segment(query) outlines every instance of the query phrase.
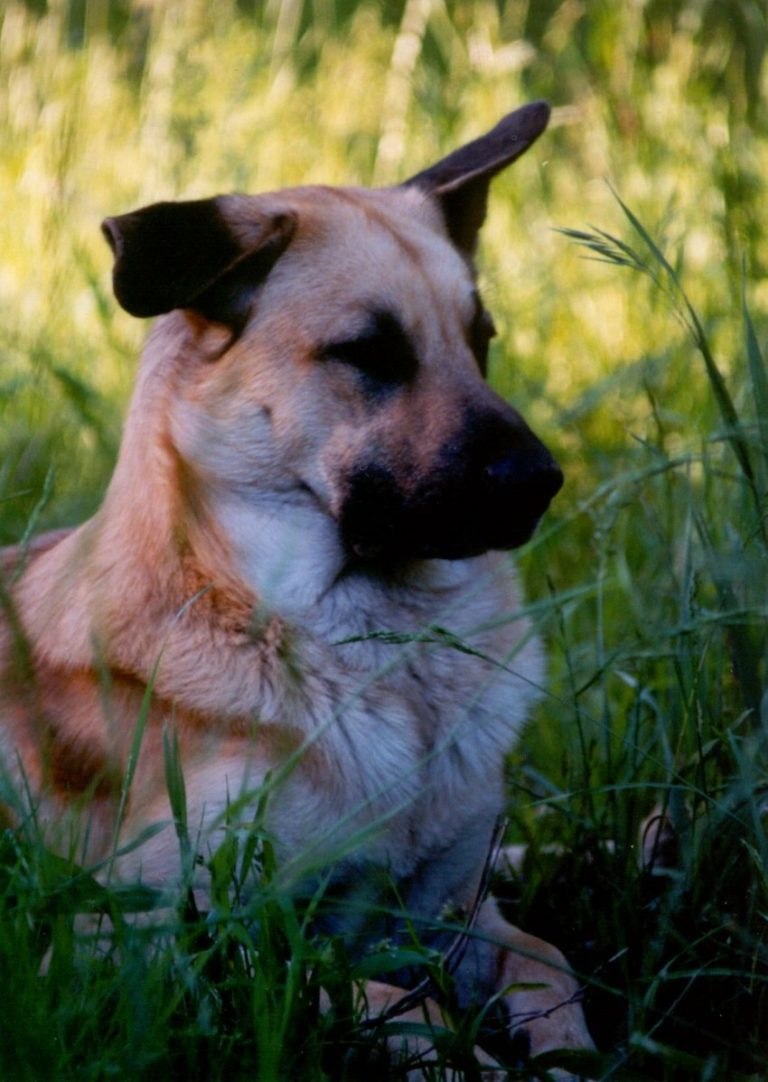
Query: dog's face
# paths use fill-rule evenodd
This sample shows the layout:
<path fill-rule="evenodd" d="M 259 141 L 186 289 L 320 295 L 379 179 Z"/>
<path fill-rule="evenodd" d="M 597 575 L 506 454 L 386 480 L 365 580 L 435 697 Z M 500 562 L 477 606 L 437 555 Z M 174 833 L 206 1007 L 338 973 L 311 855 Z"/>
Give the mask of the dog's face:
<path fill-rule="evenodd" d="M 493 325 L 478 295 L 471 258 L 490 176 L 500 168 L 498 155 L 479 175 L 452 177 L 463 149 L 405 185 L 387 190 L 304 188 L 258 197 L 230 196 L 184 204 L 161 204 L 105 223 L 116 257 L 115 284 L 119 299 L 138 315 L 182 308 L 190 342 L 177 383 L 173 438 L 186 465 L 201 482 L 262 500 L 268 495 L 286 504 L 306 502 L 327 515 L 350 557 L 360 559 L 461 558 L 526 542 L 563 480 L 558 467 L 524 421 L 488 387 L 483 376 Z"/>

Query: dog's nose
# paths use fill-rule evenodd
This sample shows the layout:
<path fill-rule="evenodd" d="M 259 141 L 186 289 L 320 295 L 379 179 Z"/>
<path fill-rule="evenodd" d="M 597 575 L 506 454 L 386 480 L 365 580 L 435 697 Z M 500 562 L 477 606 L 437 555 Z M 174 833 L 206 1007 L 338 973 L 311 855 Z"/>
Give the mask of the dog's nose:
<path fill-rule="evenodd" d="M 485 466 L 484 473 L 487 480 L 508 500 L 512 501 L 520 517 L 536 521 L 545 513 L 551 501 L 563 485 L 563 473 L 547 450 L 542 445 L 534 449 L 516 449 L 496 458 Z"/>

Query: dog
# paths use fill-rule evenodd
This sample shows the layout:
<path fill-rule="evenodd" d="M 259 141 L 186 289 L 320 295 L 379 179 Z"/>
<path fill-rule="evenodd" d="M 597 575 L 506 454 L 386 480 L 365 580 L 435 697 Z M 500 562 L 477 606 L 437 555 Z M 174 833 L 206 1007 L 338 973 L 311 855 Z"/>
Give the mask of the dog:
<path fill-rule="evenodd" d="M 85 524 L 3 552 L 3 625 L 0 634 L 0 744 L 6 780 L 34 795 L 37 819 L 60 844 L 65 824 L 84 835 L 78 856 L 88 864 L 120 847 L 118 874 L 162 885 L 180 879 L 181 860 L 164 773 L 163 730 L 173 725 L 183 769 L 197 889 L 205 891 L 207 861 L 235 807 L 246 822 L 259 800 L 286 879 L 299 891 L 317 868 L 332 864 L 332 896 L 344 898 L 386 872 L 411 919 L 427 928 L 448 910 L 469 917 L 454 975 L 459 1006 L 501 997 L 509 1036 L 522 1034 L 530 1052 L 592 1048 L 574 978 L 559 951 L 508 924 L 484 889 L 484 867 L 505 798 L 502 760 L 517 739 L 543 681 L 542 651 L 521 611 L 520 593 L 506 552 L 527 542 L 563 481 L 561 470 L 522 418 L 484 379 L 493 324 L 477 290 L 474 257 L 492 178 L 525 151 L 548 125 L 549 107 L 538 101 L 507 115 L 494 129 L 394 188 L 299 187 L 267 194 L 160 203 L 106 220 L 102 229 L 114 255 L 113 288 L 121 306 L 136 317 L 156 317 L 143 355 L 116 467 L 100 510 Z M 379 1010 L 389 1012 L 400 994 L 390 985 L 370 986 Z M 345 929 L 344 906 L 317 919 Z M 167 824 L 133 849 L 129 843 L 155 824 Z"/>

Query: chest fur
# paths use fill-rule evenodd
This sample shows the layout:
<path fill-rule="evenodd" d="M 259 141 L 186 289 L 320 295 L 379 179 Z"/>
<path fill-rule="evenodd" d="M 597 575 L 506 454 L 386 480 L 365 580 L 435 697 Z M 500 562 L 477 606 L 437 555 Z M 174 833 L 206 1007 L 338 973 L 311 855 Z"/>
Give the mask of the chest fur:
<path fill-rule="evenodd" d="M 503 766 L 506 753 L 513 747 L 541 686 L 542 670 L 539 646 L 525 619 L 515 617 L 517 598 L 511 569 L 485 564 L 452 589 L 382 590 L 378 584 L 356 583 L 353 590 L 332 597 L 316 612 L 304 638 L 289 705 L 282 715 L 302 737 L 307 761 L 299 754 L 282 790 L 275 790 L 275 821 L 288 851 L 308 837 L 317 838 L 317 850 L 344 850 L 353 838 L 362 839 L 364 857 L 385 863 L 401 874 L 409 874 L 416 863 L 477 820 L 492 820 L 503 805 Z"/>

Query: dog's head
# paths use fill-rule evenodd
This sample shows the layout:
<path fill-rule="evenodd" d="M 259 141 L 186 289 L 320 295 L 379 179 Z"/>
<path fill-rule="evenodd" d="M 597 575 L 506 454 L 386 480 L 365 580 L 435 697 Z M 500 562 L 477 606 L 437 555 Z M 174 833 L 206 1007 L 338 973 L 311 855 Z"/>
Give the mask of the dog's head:
<path fill-rule="evenodd" d="M 519 156 L 545 128 L 550 109 L 538 102 L 510 114 L 490 132 L 397 187 L 380 190 L 301 188 L 255 197 L 233 195 L 198 201 L 157 204 L 104 222 L 104 232 L 115 254 L 114 283 L 117 298 L 130 313 L 145 317 L 173 311 L 184 325 L 176 367 L 174 415 L 169 433 L 181 458 L 200 483 L 283 506 L 305 502 L 328 517 L 351 558 L 460 558 L 525 543 L 563 481 L 559 468 L 520 416 L 486 385 L 484 374 L 493 325 L 478 294 L 472 259 L 492 177 Z"/>

